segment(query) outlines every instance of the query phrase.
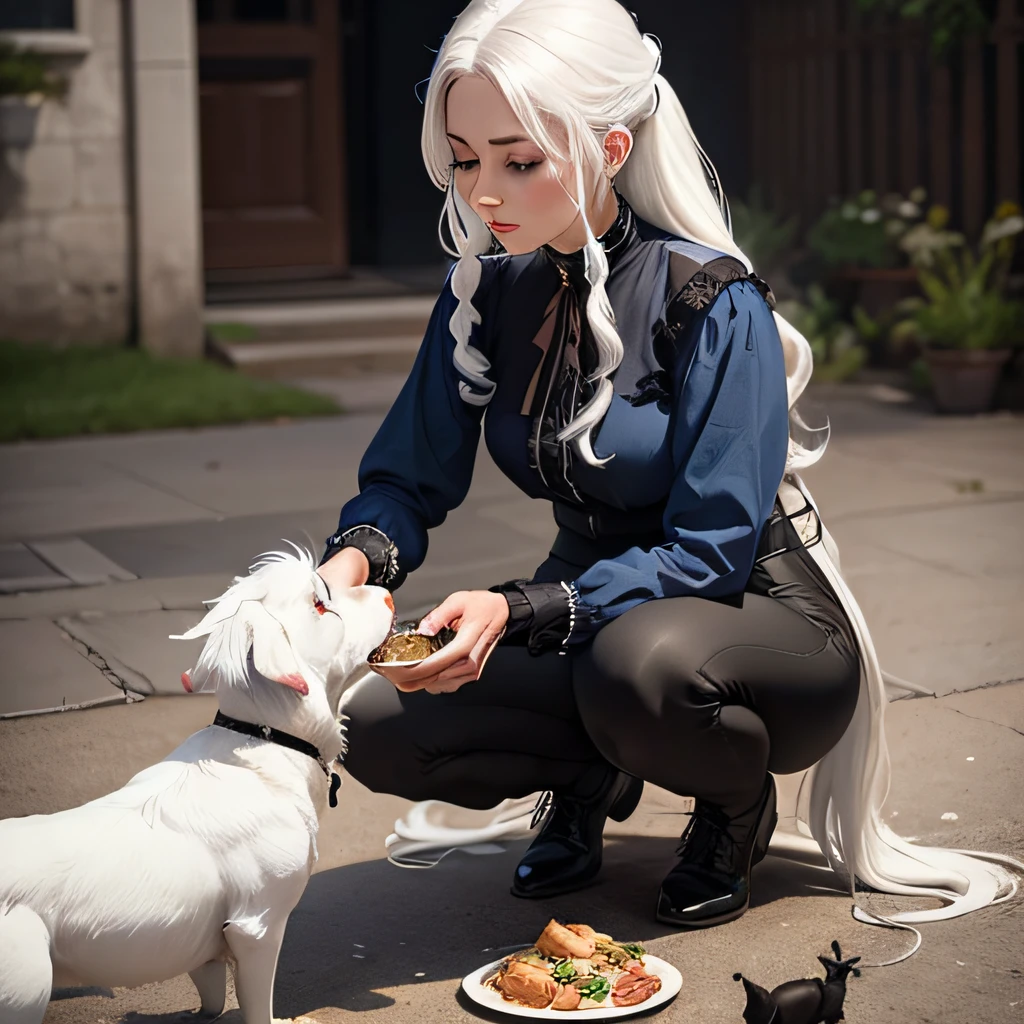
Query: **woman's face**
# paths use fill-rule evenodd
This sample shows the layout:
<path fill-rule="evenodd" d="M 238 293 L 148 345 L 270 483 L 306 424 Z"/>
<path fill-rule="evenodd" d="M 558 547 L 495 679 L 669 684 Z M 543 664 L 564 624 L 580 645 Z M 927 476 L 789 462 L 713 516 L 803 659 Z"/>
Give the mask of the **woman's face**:
<path fill-rule="evenodd" d="M 507 101 L 485 78 L 467 75 L 457 79 L 448 91 L 446 106 L 446 130 L 453 152 L 455 185 L 462 198 L 486 224 L 510 255 L 532 252 L 546 243 L 563 252 L 573 252 L 585 245 L 586 235 L 579 213 L 569 194 L 575 192 L 575 173 L 571 166 L 562 167 L 561 177 L 554 163 L 532 142 Z M 599 235 L 614 221 L 614 211 L 607 224 L 594 223 L 595 211 L 588 208 L 588 218 L 595 233 Z M 598 220 L 605 220 L 605 203 L 601 203 Z M 607 198 L 615 199 L 608 189 Z"/>

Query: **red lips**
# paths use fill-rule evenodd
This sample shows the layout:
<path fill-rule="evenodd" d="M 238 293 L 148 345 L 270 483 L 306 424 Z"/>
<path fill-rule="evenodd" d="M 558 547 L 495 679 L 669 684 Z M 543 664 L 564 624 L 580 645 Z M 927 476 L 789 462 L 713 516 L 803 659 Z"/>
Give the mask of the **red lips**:
<path fill-rule="evenodd" d="M 519 225 L 511 224 L 505 224 L 495 221 L 491 221 L 488 226 L 492 231 L 503 232 L 507 232 L 515 230 L 519 227 Z"/>

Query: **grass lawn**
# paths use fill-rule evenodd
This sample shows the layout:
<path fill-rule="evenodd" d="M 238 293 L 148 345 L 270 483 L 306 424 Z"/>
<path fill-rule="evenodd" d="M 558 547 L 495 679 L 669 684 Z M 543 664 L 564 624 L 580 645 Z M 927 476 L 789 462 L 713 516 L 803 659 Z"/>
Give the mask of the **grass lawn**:
<path fill-rule="evenodd" d="M 113 433 L 166 428 L 194 427 L 268 419 L 330 415 L 342 411 L 334 400 L 271 382 L 249 378 L 222 366 L 207 361 L 157 358 L 137 349 L 77 347 L 61 350 L 2 341 L 0 345 L 0 442 L 99 433 Z"/>

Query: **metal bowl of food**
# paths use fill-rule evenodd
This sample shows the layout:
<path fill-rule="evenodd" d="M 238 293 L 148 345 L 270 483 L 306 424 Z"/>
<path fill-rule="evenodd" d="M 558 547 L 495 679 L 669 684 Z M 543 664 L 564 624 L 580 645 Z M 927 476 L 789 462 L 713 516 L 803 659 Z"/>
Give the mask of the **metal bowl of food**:
<path fill-rule="evenodd" d="M 392 632 L 369 656 L 367 660 L 368 664 L 374 667 L 391 665 L 405 667 L 412 667 L 438 651 L 455 639 L 457 632 L 449 627 L 442 627 L 436 635 L 427 635 L 419 632 L 420 621 L 408 621 L 396 624 Z"/>

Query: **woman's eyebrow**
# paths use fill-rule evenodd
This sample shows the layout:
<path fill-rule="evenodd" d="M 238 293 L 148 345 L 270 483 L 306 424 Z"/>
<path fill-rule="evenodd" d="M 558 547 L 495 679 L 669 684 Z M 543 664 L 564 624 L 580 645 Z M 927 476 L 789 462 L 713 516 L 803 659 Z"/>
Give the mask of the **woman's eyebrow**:
<path fill-rule="evenodd" d="M 488 140 L 489 144 L 498 146 L 511 144 L 519 142 L 530 142 L 531 140 L 524 136 L 514 135 Z M 454 134 L 449 132 L 448 137 L 469 147 L 469 144 L 464 139 Z"/>

